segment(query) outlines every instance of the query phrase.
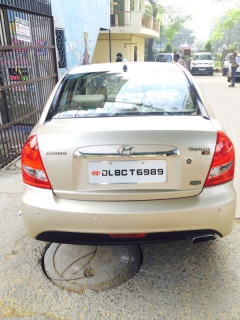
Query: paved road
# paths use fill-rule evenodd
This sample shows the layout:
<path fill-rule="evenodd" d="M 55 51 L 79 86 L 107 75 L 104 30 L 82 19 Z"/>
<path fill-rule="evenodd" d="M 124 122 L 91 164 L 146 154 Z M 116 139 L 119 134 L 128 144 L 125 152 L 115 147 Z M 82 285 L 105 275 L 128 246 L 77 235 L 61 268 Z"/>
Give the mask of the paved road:
<path fill-rule="evenodd" d="M 193 244 L 188 241 L 143 246 L 144 258 L 140 271 L 136 276 L 120 286 L 110 290 L 98 293 L 90 291 L 81 294 L 65 291 L 52 284 L 45 276 L 42 270 L 41 259 L 47 244 L 29 239 L 25 236 L 21 216 L 15 215 L 20 209 L 20 197 L 22 190 L 20 170 L 14 166 L 0 173 L 0 231 L 1 239 L 0 262 L 0 318 L 38 320 L 53 319 L 72 320 L 76 319 L 103 320 L 109 319 L 158 320 L 184 320 L 229 319 L 240 320 L 240 226 L 237 219 L 232 234 L 224 239 L 218 239 L 211 243 Z M 233 89 L 227 87 L 226 79 L 217 74 L 212 77 L 195 77 L 208 97 L 216 115 L 223 123 L 227 132 L 237 145 L 237 167 L 239 167 L 239 142 L 238 131 L 240 83 Z M 236 189 L 239 190 L 239 180 L 236 180 Z"/>

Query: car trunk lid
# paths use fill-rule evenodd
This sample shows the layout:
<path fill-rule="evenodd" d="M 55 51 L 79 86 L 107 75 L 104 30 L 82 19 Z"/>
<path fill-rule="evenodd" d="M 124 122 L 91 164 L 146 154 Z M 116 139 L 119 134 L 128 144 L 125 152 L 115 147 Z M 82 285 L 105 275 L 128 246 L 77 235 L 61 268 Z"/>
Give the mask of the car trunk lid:
<path fill-rule="evenodd" d="M 216 142 L 216 130 L 211 121 L 199 116 L 182 116 L 154 117 L 126 117 L 87 119 L 69 119 L 53 120 L 38 129 L 38 142 L 41 155 L 45 168 L 56 196 L 60 198 L 78 200 L 113 201 L 127 201 L 142 200 L 165 199 L 195 196 L 201 192 L 211 164 Z"/>

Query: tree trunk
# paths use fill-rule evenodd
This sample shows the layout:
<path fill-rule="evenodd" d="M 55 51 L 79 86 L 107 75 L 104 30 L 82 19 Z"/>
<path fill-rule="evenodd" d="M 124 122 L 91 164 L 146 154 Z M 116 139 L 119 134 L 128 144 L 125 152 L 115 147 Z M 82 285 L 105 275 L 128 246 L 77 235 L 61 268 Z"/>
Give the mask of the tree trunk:
<path fill-rule="evenodd" d="M 147 61 L 154 61 L 153 52 L 153 43 L 154 39 L 153 38 L 149 38 L 151 39 L 148 39 L 148 45 L 147 50 L 148 48 L 147 57 Z M 157 4 L 158 0 L 149 0 L 149 2 L 152 6 L 153 12 L 153 18 L 155 19 L 157 15 L 158 9 Z"/>
<path fill-rule="evenodd" d="M 147 57 L 147 61 L 154 61 L 153 52 L 153 40 L 155 39 L 151 38 L 149 39 L 148 40 L 148 50 Z"/>

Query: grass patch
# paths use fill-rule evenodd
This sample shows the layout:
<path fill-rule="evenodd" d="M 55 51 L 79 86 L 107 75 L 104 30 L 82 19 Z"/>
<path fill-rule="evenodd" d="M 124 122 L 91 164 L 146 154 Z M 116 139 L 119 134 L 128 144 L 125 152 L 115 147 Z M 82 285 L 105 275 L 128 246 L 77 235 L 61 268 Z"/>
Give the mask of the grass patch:
<path fill-rule="evenodd" d="M 214 61 L 214 68 L 218 68 L 221 69 L 222 68 L 221 63 L 221 61 Z"/>

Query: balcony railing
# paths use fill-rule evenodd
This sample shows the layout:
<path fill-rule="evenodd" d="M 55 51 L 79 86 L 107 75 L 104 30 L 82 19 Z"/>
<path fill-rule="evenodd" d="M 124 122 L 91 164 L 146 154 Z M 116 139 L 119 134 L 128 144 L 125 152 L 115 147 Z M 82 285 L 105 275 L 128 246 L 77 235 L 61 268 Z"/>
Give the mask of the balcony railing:
<path fill-rule="evenodd" d="M 133 26 L 135 27 L 137 26 L 153 30 L 157 32 L 159 32 L 159 22 L 151 16 L 148 15 L 140 11 L 113 11 L 110 17 L 111 26 L 114 27 L 114 26 L 119 27 L 129 27 Z"/>

